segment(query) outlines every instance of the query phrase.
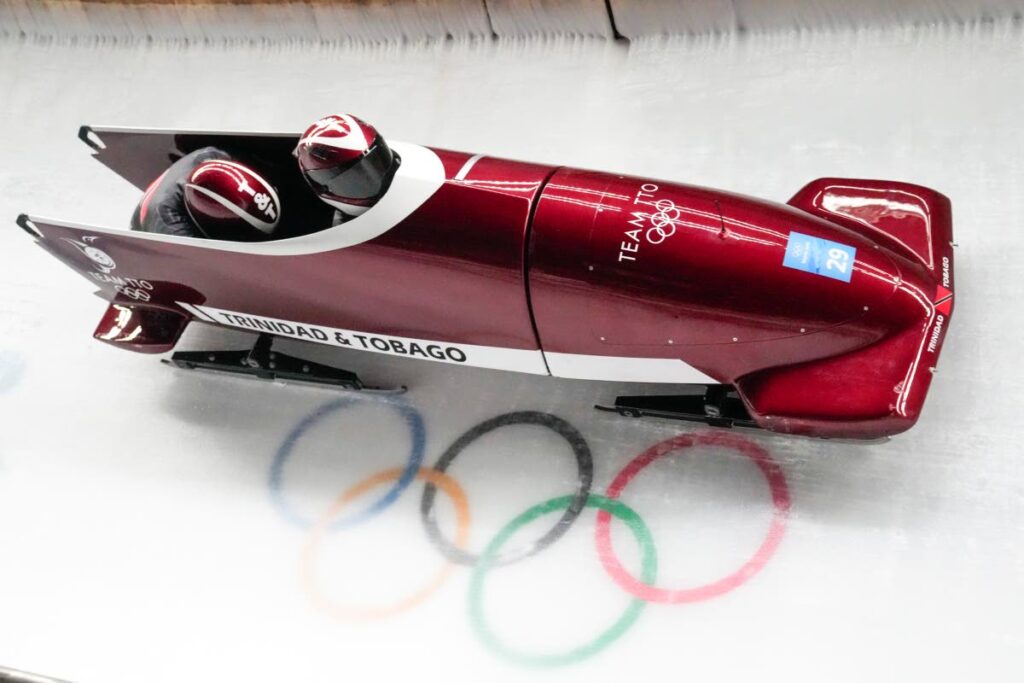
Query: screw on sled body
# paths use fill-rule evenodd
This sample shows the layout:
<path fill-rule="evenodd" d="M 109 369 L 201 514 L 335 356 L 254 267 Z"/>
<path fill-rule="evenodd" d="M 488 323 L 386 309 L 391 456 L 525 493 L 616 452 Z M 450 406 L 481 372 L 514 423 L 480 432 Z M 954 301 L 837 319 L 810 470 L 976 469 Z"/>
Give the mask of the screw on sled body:
<path fill-rule="evenodd" d="M 734 426 L 753 428 L 760 428 L 750 415 L 735 389 L 728 385 L 706 385 L 703 394 L 681 395 L 621 396 L 617 397 L 613 406 L 594 405 L 596 409 L 615 413 L 628 417 L 655 417 L 705 423 L 712 426 L 730 428 Z"/>
<path fill-rule="evenodd" d="M 251 350 L 203 351 L 176 352 L 165 362 L 180 368 L 208 370 L 245 375 L 267 380 L 309 383 L 360 391 L 383 392 L 403 392 L 406 388 L 386 389 L 366 386 L 356 373 L 282 353 L 272 349 L 274 335 L 259 334 Z"/>

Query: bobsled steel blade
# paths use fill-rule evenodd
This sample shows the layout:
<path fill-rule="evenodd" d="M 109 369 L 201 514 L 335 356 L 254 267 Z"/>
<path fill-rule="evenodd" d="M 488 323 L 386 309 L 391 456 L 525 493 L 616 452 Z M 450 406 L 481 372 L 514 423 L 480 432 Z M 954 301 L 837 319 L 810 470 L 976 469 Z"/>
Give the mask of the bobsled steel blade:
<path fill-rule="evenodd" d="M 182 369 L 215 371 L 254 377 L 260 379 L 327 386 L 359 391 L 398 393 L 405 392 L 405 387 L 386 389 L 365 386 L 356 373 L 346 370 L 307 360 L 272 350 L 273 336 L 261 334 L 251 350 L 209 351 L 191 351 L 177 352 L 163 362 Z"/>
<path fill-rule="evenodd" d="M 652 417 L 704 423 L 711 426 L 730 428 L 735 426 L 757 429 L 761 428 L 751 416 L 733 387 L 725 385 L 706 385 L 702 394 L 679 395 L 624 396 L 617 397 L 613 406 L 595 405 L 596 409 L 608 412 L 615 412 L 624 417 Z"/>

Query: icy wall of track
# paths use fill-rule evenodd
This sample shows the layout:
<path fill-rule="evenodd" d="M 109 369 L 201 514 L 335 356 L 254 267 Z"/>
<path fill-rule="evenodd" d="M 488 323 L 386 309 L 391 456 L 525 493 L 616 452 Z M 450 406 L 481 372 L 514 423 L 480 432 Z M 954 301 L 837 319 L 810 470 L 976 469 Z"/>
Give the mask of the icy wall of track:
<path fill-rule="evenodd" d="M 356 50 L 93 48 L 0 42 L 0 215 L 12 221 L 0 232 L 0 540 L 0 664 L 80 681 L 305 680 L 387 678 L 634 680 L 647 675 L 688 680 L 1019 680 L 1024 662 L 1024 469 L 1021 452 L 1024 220 L 1024 48 L 1020 28 L 1000 24 L 983 30 L 867 32 L 738 40 L 640 41 L 627 48 L 604 42 L 518 42 Z M 621 419 L 588 408 L 637 387 L 559 381 L 303 348 L 303 353 L 357 370 L 370 382 L 411 386 L 403 398 L 377 399 L 169 370 L 153 358 L 119 352 L 88 338 L 104 306 L 86 283 L 35 247 L 12 222 L 21 210 L 102 225 L 125 225 L 138 193 L 94 162 L 74 135 L 80 123 L 296 131 L 321 114 L 340 109 L 359 113 L 392 138 L 534 160 L 579 165 L 715 186 L 783 201 L 814 176 L 899 178 L 936 187 L 953 198 L 958 243 L 956 314 L 923 417 L 914 431 L 882 444 L 852 445 Z M 506 567 L 475 559 L 446 566 L 444 549 L 461 536 L 472 555 L 532 554 Z M 242 338 L 200 328 L 189 343 L 242 344 Z M 588 499 L 612 511 L 612 522 L 590 507 L 566 518 L 563 507 Z M 420 473 L 448 454 L 447 476 Z M 438 487 L 432 502 L 421 477 Z"/>
<path fill-rule="evenodd" d="M 728 33 L 743 31 L 811 30 L 920 25 L 957 25 L 1024 18 L 1024 0 L 711 0 L 263 0 L 256 2 L 245 0 L 0 0 L 0 34 L 50 39 L 111 42 L 155 41 L 224 42 L 368 41 L 375 42 L 455 38 L 505 38 L 558 35 L 634 39 L 658 35 Z"/>

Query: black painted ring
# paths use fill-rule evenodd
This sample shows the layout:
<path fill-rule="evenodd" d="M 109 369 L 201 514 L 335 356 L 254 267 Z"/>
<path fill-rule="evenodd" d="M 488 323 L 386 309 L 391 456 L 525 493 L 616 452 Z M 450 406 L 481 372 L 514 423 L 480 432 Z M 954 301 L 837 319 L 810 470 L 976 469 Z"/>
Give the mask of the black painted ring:
<path fill-rule="evenodd" d="M 545 534 L 531 544 L 501 555 L 492 562 L 491 566 L 508 564 L 533 555 L 558 540 L 579 516 L 586 505 L 593 479 L 594 469 L 590 447 L 580 432 L 568 422 L 552 414 L 535 411 L 522 411 L 503 414 L 480 423 L 464 433 L 450 445 L 432 468 L 445 474 L 457 456 L 474 441 L 486 434 L 502 427 L 519 424 L 545 426 L 563 437 L 571 447 L 577 463 L 578 471 L 577 487 L 569 505 L 553 527 Z M 436 488 L 433 484 L 427 483 L 421 500 L 420 513 L 429 539 L 450 561 L 465 565 L 475 565 L 480 557 L 459 548 L 443 536 L 437 523 L 434 508 Z"/>

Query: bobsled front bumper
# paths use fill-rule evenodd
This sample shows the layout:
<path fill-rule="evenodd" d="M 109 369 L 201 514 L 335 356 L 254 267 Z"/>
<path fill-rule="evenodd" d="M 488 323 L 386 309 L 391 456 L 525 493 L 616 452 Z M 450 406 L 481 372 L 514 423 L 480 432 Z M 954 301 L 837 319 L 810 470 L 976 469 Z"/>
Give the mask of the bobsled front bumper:
<path fill-rule="evenodd" d="M 738 379 L 736 385 L 755 423 L 771 431 L 829 438 L 874 439 L 901 433 L 913 426 L 920 416 L 950 324 L 953 310 L 953 252 L 951 207 L 948 199 L 934 190 L 900 183 L 895 190 L 919 199 L 926 219 L 927 246 L 914 250 L 900 248 L 903 243 L 892 240 L 895 221 L 885 225 L 886 233 L 877 227 L 871 234 L 899 265 L 902 277 L 894 297 L 901 297 L 907 309 L 915 312 L 905 323 L 871 345 L 844 354 L 800 364 L 766 369 Z M 819 197 L 828 190 L 831 179 L 821 179 L 798 194 Z M 835 216 L 822 216 L 867 233 L 871 231 Z M 874 181 L 861 181 L 869 186 L 891 187 Z"/>

